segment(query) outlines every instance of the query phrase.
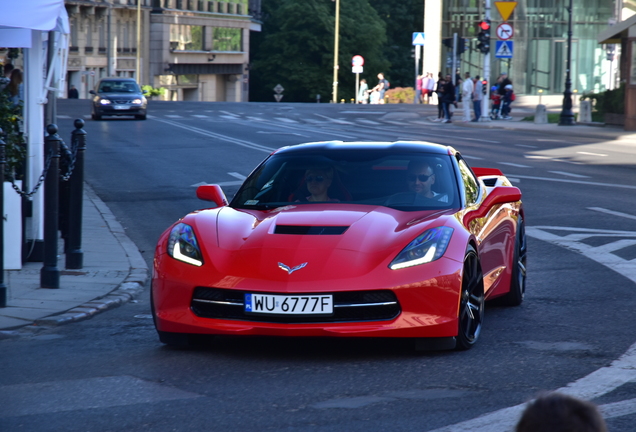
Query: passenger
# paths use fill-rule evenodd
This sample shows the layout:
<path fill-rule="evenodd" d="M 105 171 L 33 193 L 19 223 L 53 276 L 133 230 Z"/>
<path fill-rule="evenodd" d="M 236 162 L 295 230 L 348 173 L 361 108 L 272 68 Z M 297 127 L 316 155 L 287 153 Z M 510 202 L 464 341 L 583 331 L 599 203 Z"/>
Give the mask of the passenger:
<path fill-rule="evenodd" d="M 310 168 L 305 173 L 304 180 L 310 195 L 306 197 L 306 200 L 310 202 L 338 202 L 339 200 L 329 198 L 328 191 L 333 181 L 334 175 L 334 170 L 330 167 L 322 167 L 320 168 Z"/>

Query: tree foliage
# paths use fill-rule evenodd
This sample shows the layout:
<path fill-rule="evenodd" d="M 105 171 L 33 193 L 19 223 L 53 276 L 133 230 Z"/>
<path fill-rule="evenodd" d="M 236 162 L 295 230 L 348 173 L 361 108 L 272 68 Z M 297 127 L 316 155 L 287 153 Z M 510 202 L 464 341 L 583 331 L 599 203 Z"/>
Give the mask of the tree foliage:
<path fill-rule="evenodd" d="M 316 95 L 320 93 L 322 101 L 329 101 L 332 96 L 335 17 L 335 2 L 328 0 L 264 0 L 262 4 L 264 20 L 262 32 L 253 35 L 251 53 L 252 61 L 250 73 L 250 99 L 258 101 L 273 101 L 273 89 L 278 83 L 284 87 L 284 102 L 308 102 L 316 100 Z M 365 57 L 364 74 L 370 84 L 375 86 L 377 73 L 386 71 L 390 65 L 383 55 L 386 42 L 386 27 L 379 15 L 370 5 L 368 0 L 341 0 L 340 7 L 338 98 L 350 99 L 355 97 L 355 74 L 351 73 L 351 59 L 355 54 Z"/>

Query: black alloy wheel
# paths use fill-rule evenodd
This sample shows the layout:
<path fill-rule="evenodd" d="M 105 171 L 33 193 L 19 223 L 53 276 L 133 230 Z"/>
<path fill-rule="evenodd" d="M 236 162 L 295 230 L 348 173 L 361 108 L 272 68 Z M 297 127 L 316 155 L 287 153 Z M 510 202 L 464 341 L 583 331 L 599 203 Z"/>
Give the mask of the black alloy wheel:
<path fill-rule="evenodd" d="M 501 297 L 501 304 L 505 306 L 518 306 L 523 302 L 526 286 L 526 271 L 527 249 L 527 245 L 525 229 L 525 224 L 522 216 L 520 214 L 518 218 L 515 248 L 512 264 L 512 273 L 509 293 Z"/>
<path fill-rule="evenodd" d="M 485 302 L 482 270 L 477 252 L 472 245 L 469 245 L 464 259 L 464 263 L 460 304 L 458 320 L 459 324 L 456 349 L 461 350 L 465 350 L 469 349 L 477 342 L 482 328 L 485 308 Z"/>

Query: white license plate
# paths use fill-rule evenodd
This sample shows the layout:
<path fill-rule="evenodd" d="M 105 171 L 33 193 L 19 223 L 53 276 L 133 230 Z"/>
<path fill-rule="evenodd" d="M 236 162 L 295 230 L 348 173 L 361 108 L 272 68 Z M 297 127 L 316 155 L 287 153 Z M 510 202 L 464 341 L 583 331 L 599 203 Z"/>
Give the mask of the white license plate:
<path fill-rule="evenodd" d="M 129 109 L 129 106 L 125 105 L 114 105 L 114 109 L 117 110 L 125 110 Z"/>
<path fill-rule="evenodd" d="M 245 294 L 245 312 L 248 313 L 290 315 L 324 315 L 333 313 L 333 300 L 332 295 L 279 295 L 257 294 Z"/>

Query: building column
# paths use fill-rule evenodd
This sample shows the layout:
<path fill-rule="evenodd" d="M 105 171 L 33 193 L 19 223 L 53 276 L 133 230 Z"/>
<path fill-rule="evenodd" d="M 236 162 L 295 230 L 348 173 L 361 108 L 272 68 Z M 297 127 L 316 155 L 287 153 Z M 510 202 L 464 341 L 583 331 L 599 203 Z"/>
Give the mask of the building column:
<path fill-rule="evenodd" d="M 626 52 L 628 68 L 627 69 L 628 73 L 626 77 L 625 94 L 625 121 L 624 130 L 629 131 L 636 131 L 636 26 L 633 26 L 628 29 L 629 35 L 626 44 Z"/>
<path fill-rule="evenodd" d="M 438 72 L 442 72 L 441 55 L 442 17 L 443 0 L 424 0 L 424 21 L 425 43 L 423 47 L 424 72 L 432 72 L 435 80 L 437 80 Z"/>

